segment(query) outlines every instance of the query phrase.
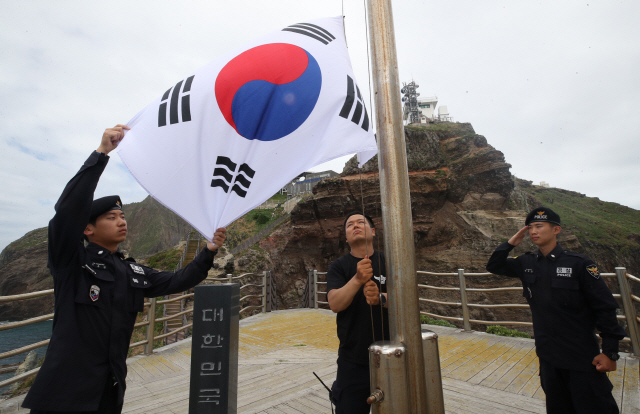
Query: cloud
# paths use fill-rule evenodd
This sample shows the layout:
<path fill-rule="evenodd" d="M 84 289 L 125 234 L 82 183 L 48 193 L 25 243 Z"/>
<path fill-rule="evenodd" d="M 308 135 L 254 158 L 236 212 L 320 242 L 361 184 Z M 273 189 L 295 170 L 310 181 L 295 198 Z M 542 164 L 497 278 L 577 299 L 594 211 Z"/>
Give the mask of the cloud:
<path fill-rule="evenodd" d="M 393 2 L 400 81 L 417 80 L 422 96 L 437 95 L 457 122 L 471 122 L 478 133 L 486 136 L 490 144 L 503 152 L 515 176 L 580 192 L 640 209 L 639 161 L 640 143 L 636 138 L 640 125 L 638 116 L 640 51 L 640 26 L 635 22 L 640 4 L 631 2 L 593 4 L 565 2 L 459 1 L 455 3 L 407 0 Z M 0 48 L 4 51 L 0 66 L 0 182 L 4 188 L 0 196 L 0 248 L 35 228 L 47 225 L 60 192 L 98 143 L 105 128 L 127 121 L 185 75 L 247 41 L 293 23 L 319 17 L 340 15 L 344 6 L 347 39 L 353 68 L 365 99 L 369 103 L 366 27 L 362 5 L 335 0 L 316 2 L 247 0 L 242 2 L 115 1 L 99 4 L 77 1 L 62 2 L 5 0 L 0 18 Z M 112 157 L 96 191 L 96 197 L 119 193 L 125 202 L 141 201 L 146 195 L 116 156 Z M 330 164 L 339 172 L 345 159 Z"/>

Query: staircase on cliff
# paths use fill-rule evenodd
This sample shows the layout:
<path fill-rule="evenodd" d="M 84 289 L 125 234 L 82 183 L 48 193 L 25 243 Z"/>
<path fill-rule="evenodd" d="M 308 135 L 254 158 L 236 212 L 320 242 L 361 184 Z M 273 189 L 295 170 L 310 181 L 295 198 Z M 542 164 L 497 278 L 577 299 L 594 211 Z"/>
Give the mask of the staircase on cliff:
<path fill-rule="evenodd" d="M 197 232 L 192 231 L 188 234 L 184 251 L 180 261 L 175 270 L 181 269 L 187 266 L 196 256 L 202 247 L 203 243 Z M 185 310 L 185 299 L 164 304 L 163 317 L 177 314 Z M 180 318 L 170 319 L 164 322 L 164 334 L 187 324 L 186 315 L 184 315 Z M 165 338 L 165 344 L 170 344 L 185 339 L 186 334 L 184 330 Z M 164 297 L 168 300 L 179 297 L 187 292 L 181 292 Z"/>

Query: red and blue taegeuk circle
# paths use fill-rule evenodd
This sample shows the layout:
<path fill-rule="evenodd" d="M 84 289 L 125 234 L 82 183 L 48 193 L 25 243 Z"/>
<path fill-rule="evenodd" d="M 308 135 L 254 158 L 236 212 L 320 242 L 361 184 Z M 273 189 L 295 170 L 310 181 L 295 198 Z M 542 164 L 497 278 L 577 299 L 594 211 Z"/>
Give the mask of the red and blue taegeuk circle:
<path fill-rule="evenodd" d="M 216 100 L 225 119 L 240 135 L 249 140 L 271 141 L 279 139 L 290 134 L 303 124 L 315 107 L 321 90 L 322 78 L 320 68 L 315 58 L 301 47 L 285 43 L 273 43 L 255 47 L 240 54 L 228 62 L 218 74 L 215 85 Z"/>

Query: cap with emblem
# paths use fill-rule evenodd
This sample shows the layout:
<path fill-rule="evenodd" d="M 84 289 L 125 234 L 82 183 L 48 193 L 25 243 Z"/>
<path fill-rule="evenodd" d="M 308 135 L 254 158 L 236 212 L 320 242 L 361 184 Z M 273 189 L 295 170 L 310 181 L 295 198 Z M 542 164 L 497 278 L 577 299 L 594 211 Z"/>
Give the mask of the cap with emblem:
<path fill-rule="evenodd" d="M 91 209 L 90 220 L 91 221 L 95 220 L 96 218 L 105 213 L 114 210 L 122 210 L 122 203 L 120 197 L 117 195 L 113 195 L 100 198 L 93 201 Z"/>
<path fill-rule="evenodd" d="M 550 209 L 546 207 L 538 207 L 532 211 L 528 214 L 525 221 L 525 225 L 528 225 L 533 222 L 548 222 L 553 223 L 557 225 L 561 225 L 560 216 L 556 213 Z"/>

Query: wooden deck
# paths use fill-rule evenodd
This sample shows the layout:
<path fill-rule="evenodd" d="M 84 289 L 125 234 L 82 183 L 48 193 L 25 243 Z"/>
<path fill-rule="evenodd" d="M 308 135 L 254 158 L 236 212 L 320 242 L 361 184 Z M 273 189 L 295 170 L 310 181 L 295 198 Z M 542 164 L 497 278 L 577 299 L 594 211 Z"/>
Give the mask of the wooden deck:
<path fill-rule="evenodd" d="M 330 386 L 336 375 L 336 353 L 338 342 L 335 333 L 335 316 L 331 311 L 306 309 L 274 312 L 245 319 L 240 322 L 238 413 L 278 414 L 331 413 L 327 392 L 313 375 L 314 371 Z M 544 394 L 539 385 L 538 366 L 533 339 L 507 338 L 475 332 L 466 333 L 458 329 L 428 326 L 432 330 L 438 333 L 446 413 L 545 413 Z M 191 341 L 186 340 L 160 349 L 152 356 L 129 358 L 128 388 L 123 413 L 187 413 Z M 640 414 L 639 359 L 624 356 L 618 363 L 618 371 L 609 375 L 614 385 L 614 394 L 623 414 Z M 19 398 L 0 402 L 0 413 L 25 413 L 23 409 L 17 410 Z"/>

